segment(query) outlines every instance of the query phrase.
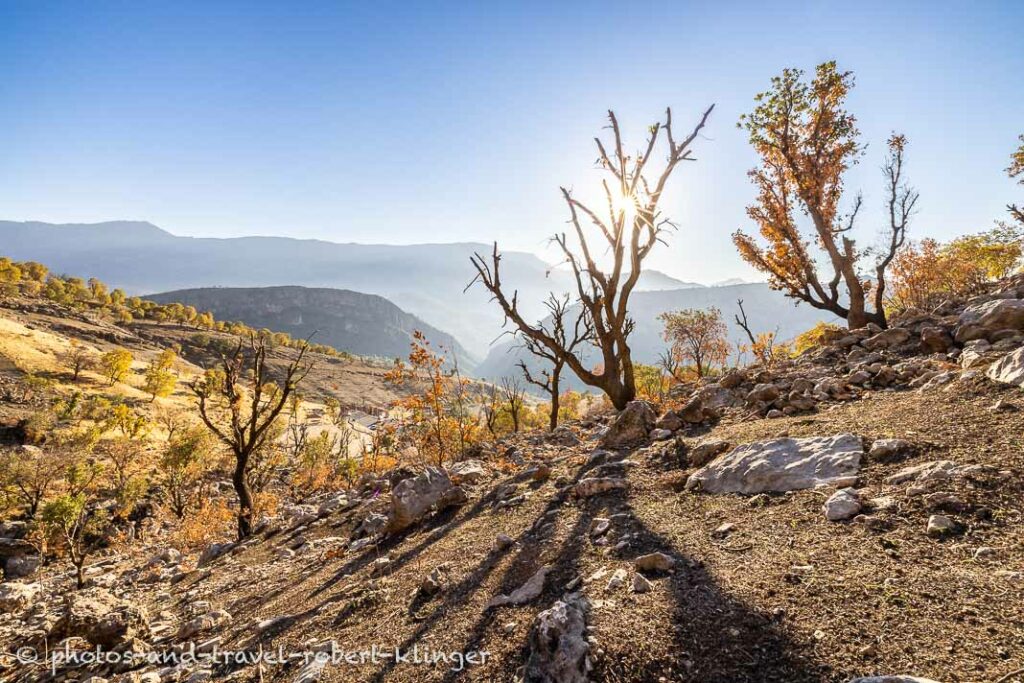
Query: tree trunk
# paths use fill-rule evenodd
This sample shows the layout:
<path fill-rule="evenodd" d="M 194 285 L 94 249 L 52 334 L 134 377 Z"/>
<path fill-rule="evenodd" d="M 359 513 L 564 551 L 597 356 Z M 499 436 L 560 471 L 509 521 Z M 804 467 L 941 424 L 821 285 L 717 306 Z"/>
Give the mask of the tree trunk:
<path fill-rule="evenodd" d="M 558 427 L 559 393 L 560 367 L 557 366 L 553 369 L 551 381 L 551 404 L 549 424 L 549 431 L 553 431 Z"/>
<path fill-rule="evenodd" d="M 232 481 L 239 501 L 238 524 L 238 536 L 239 540 L 245 539 L 252 534 L 253 499 L 246 473 L 248 458 L 248 454 L 236 454 L 236 467 L 234 471 Z"/>
<path fill-rule="evenodd" d="M 627 404 L 635 399 L 635 388 L 627 386 L 623 383 L 617 381 L 604 388 L 612 404 L 616 410 L 624 410 Z"/>

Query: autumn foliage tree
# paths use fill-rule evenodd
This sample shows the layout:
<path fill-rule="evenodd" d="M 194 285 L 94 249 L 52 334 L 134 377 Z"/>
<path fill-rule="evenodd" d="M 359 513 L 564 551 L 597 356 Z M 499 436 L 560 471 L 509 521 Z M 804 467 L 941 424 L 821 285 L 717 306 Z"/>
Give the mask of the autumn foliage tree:
<path fill-rule="evenodd" d="M 267 447 L 281 432 L 278 419 L 296 389 L 312 368 L 312 363 L 305 361 L 307 346 L 301 346 L 284 368 L 280 382 L 273 380 L 268 362 L 268 348 L 265 336 L 252 334 L 247 342 L 240 339 L 232 353 L 223 356 L 219 368 L 209 370 L 189 385 L 197 398 L 199 416 L 211 433 L 231 451 L 236 462 L 231 479 L 239 502 L 237 518 L 239 539 L 245 538 L 252 534 L 255 502 L 251 469 L 253 456 Z"/>
<path fill-rule="evenodd" d="M 698 378 L 705 377 L 713 367 L 724 364 L 729 355 L 728 330 L 719 309 L 713 307 L 705 310 L 691 309 L 663 313 L 658 317 L 664 324 L 663 337 L 671 346 L 672 354 L 680 364 L 691 366 Z"/>
<path fill-rule="evenodd" d="M 904 183 L 905 136 L 893 135 L 888 142 L 889 154 L 885 167 L 889 216 L 887 238 L 873 266 L 874 285 L 859 270 L 868 251 L 859 249 L 851 235 L 862 201 L 858 194 L 847 214 L 841 212 L 845 173 L 863 155 L 855 119 L 844 107 L 854 81 L 852 73 L 839 71 L 834 61 L 818 65 L 814 78 L 808 83 L 800 69 L 786 69 L 772 80 L 771 89 L 756 96 L 755 110 L 741 119 L 740 125 L 748 131 L 750 142 L 762 161 L 749 174 L 758 191 L 757 201 L 746 211 L 757 226 L 765 244 L 738 230 L 732 237 L 742 258 L 769 277 L 770 285 L 792 297 L 845 319 L 851 329 L 871 322 L 885 327 L 884 295 L 886 270 L 906 238 L 906 230 L 919 195 Z M 810 239 L 798 227 L 797 214 L 804 214 L 811 223 Z M 823 253 L 827 265 L 821 275 L 816 251 Z M 868 305 L 874 287 L 873 311 Z"/>
<path fill-rule="evenodd" d="M 640 276 L 644 260 L 674 225 L 661 214 L 660 202 L 670 177 L 681 162 L 693 160 L 691 146 L 713 110 L 709 107 L 696 125 L 684 138 L 676 138 L 671 109 L 667 110 L 665 120 L 652 125 L 645 145 L 636 152 L 628 152 L 622 137 L 618 120 L 613 112 L 608 113 L 612 137 L 610 147 L 597 137 L 598 167 L 608 175 L 602 183 L 603 201 L 600 207 L 585 204 L 564 187 L 560 190 L 569 212 L 573 239 L 561 233 L 553 237 L 574 279 L 575 296 L 593 325 L 595 341 L 602 357 L 597 370 L 588 367 L 579 351 L 568 350 L 543 326 L 529 322 L 519 308 L 517 294 L 502 282 L 500 267 L 501 256 L 496 242 L 489 258 L 476 253 L 471 259 L 477 273 L 473 281 L 482 283 L 501 307 L 507 322 L 511 322 L 524 338 L 532 340 L 560 359 L 586 384 L 604 391 L 616 408 L 621 409 L 636 396 L 635 374 L 628 338 L 635 325 L 628 309 L 630 297 Z M 653 171 L 655 152 L 663 139 L 666 147 L 663 166 Z M 586 232 L 592 227 L 597 231 L 597 240 L 591 240 Z M 606 268 L 599 265 L 598 260 L 611 262 Z"/>
<path fill-rule="evenodd" d="M 414 446 L 421 457 L 440 466 L 457 456 L 476 440 L 476 422 L 468 410 L 467 388 L 470 382 L 458 373 L 446 371 L 446 355 L 435 352 L 423 333 L 414 331 L 408 363 L 399 361 L 386 377 L 392 384 L 418 387 L 416 392 L 396 402 L 396 406 L 406 415 L 402 436 Z"/>

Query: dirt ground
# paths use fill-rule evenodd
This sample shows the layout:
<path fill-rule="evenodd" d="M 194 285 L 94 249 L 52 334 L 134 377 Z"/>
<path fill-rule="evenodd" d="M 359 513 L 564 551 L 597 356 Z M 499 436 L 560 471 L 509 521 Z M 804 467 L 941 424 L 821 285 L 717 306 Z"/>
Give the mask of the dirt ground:
<path fill-rule="evenodd" d="M 1024 665 L 1024 579 L 1024 547 L 1021 543 L 1024 413 L 989 410 L 998 397 L 1024 404 L 1021 392 L 980 382 L 954 385 L 953 391 L 881 393 L 813 415 L 719 426 L 708 435 L 738 443 L 782 435 L 829 435 L 848 431 L 870 439 L 899 436 L 915 443 L 914 453 L 898 462 L 865 462 L 861 475 L 868 497 L 889 498 L 892 506 L 872 513 L 884 528 L 826 521 L 820 508 L 829 491 L 812 490 L 771 497 L 718 496 L 678 491 L 682 473 L 647 452 L 632 453 L 627 494 L 606 494 L 581 501 L 556 495 L 556 478 L 539 485 L 519 475 L 478 485 L 470 503 L 369 551 L 275 560 L 279 548 L 295 540 L 283 534 L 214 563 L 212 574 L 182 583 L 178 608 L 199 597 L 230 611 L 236 624 L 221 647 L 247 642 L 256 621 L 286 615 L 294 617 L 260 639 L 265 646 L 300 651 L 331 637 L 348 650 L 418 648 L 422 652 L 488 652 L 487 663 L 455 671 L 450 666 L 388 662 L 327 666 L 321 681 L 512 681 L 527 655 L 528 634 L 535 615 L 567 592 L 566 586 L 578 576 L 592 604 L 590 628 L 594 681 L 845 681 L 856 675 L 909 674 L 945 681 L 1024 681 L 1024 674 L 1000 678 Z M 964 532 L 941 541 L 924 533 L 930 510 L 883 479 L 904 466 L 939 459 L 985 465 L 1011 473 L 953 486 L 968 508 L 952 514 Z M 632 579 L 632 558 L 657 549 L 678 559 L 673 573 L 654 577 L 650 593 L 605 589 L 612 569 L 625 568 Z M 585 465 L 593 444 L 575 448 L 532 448 L 538 458 L 551 460 L 563 482 L 617 469 Z M 485 608 L 490 598 L 517 588 L 541 566 L 551 567 L 542 596 L 528 605 Z M 417 595 L 419 583 L 441 563 L 451 567 L 452 587 L 430 600 Z M 308 537 L 347 536 L 360 517 L 357 511 L 302 532 Z M 496 489 L 511 480 L 530 496 L 517 508 L 492 510 Z M 614 515 L 610 545 L 597 545 L 588 534 L 592 519 Z M 297 664 L 265 670 L 265 680 L 291 681 L 301 668 Z M 371 562 L 386 555 L 391 560 L 384 577 L 370 578 Z M 517 538 L 516 547 L 498 551 L 493 541 L 499 532 Z M 634 535 L 625 550 L 606 554 L 607 549 L 628 534 Z M 726 521 L 736 526 L 723 538 L 712 532 Z M 973 559 L 976 548 L 994 548 L 990 558 Z M 586 580 L 603 568 L 604 577 Z"/>

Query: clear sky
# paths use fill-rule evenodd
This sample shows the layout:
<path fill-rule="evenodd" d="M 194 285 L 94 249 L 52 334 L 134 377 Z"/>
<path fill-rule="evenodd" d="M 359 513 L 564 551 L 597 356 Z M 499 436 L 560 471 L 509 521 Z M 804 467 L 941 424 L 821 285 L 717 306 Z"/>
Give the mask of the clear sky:
<path fill-rule="evenodd" d="M 718 105 L 697 156 L 675 179 L 664 208 L 682 225 L 678 236 L 652 258 L 651 265 L 683 279 L 707 282 L 752 274 L 734 253 L 728 235 L 746 224 L 744 208 L 754 194 L 745 173 L 755 162 L 736 121 L 772 76 L 788 65 L 809 69 L 832 57 L 857 74 L 857 86 L 850 102 L 870 149 L 848 183 L 866 194 L 860 240 L 871 241 L 883 224 L 880 165 L 886 136 L 894 129 L 909 135 L 909 177 L 923 194 L 913 233 L 943 238 L 988 227 L 1021 192 L 1003 173 L 1018 134 L 1024 133 L 1024 2 L 812 2 L 700 3 L 506 2 L 416 3 L 368 2 L 52 2 L 0 1 L 0 219 L 70 222 L 146 219 L 176 234 L 207 236 L 270 234 L 377 243 L 500 241 L 503 247 L 545 253 L 545 237 L 565 226 L 558 184 L 582 189 L 596 180 L 592 136 L 601 131 L 605 109 L 614 108 L 637 146 L 648 125 L 670 104 L 681 127 L 712 102 Z"/>

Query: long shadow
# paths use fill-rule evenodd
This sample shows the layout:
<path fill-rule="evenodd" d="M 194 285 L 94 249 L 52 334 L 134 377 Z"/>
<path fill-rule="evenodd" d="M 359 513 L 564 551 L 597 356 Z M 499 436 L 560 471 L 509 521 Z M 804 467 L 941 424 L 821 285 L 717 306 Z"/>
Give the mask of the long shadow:
<path fill-rule="evenodd" d="M 555 568 L 541 598 L 544 610 L 562 596 L 552 587 L 561 586 L 578 574 L 579 560 L 589 541 L 588 529 L 593 518 L 613 506 L 616 512 L 629 512 L 628 522 L 617 526 L 617 532 L 635 534 L 633 541 L 620 555 L 620 560 L 629 560 L 649 552 L 662 552 L 674 558 L 677 569 L 666 578 L 673 603 L 671 621 L 674 659 L 647 662 L 645 671 L 638 672 L 633 661 L 629 672 L 615 672 L 615 661 L 601 661 L 590 677 L 595 681 L 607 679 L 645 681 L 678 680 L 680 675 L 692 681 L 730 683 L 777 681 L 810 683 L 830 680 L 833 674 L 826 666 L 816 663 L 785 635 L 772 617 L 760 613 L 727 594 L 702 564 L 689 558 L 662 535 L 646 526 L 636 515 L 625 497 L 613 493 L 594 497 L 581 502 L 581 514 L 552 563 Z M 479 618 L 464 642 L 461 652 L 480 650 L 497 613 L 489 609 Z M 464 677 L 469 669 L 447 672 L 444 681 L 450 683 Z M 402 647 L 411 647 L 424 632 L 422 627 Z M 387 671 L 382 671 L 372 680 L 382 681 Z M 529 653 L 523 643 L 523 659 Z"/>
<path fill-rule="evenodd" d="M 428 531 L 422 540 L 412 547 L 391 559 L 387 573 L 393 573 L 412 561 L 430 546 L 459 528 L 496 502 L 498 493 L 505 485 L 522 483 L 530 477 L 525 472 L 497 483 L 468 509 L 451 508 L 439 512 L 424 523 L 397 534 L 390 534 L 377 544 L 368 548 L 341 566 L 334 575 L 310 593 L 310 598 L 320 595 L 329 589 L 341 580 L 367 566 L 376 558 L 388 554 L 388 551 L 400 545 L 410 536 Z"/>
<path fill-rule="evenodd" d="M 499 592 L 506 594 L 516 589 L 541 566 L 539 558 L 556 527 L 557 513 L 567 501 L 568 493 L 562 492 L 554 495 L 534 521 L 516 540 L 517 552 L 502 576 Z M 449 588 L 430 614 L 421 618 L 420 623 L 414 632 L 399 645 L 400 650 L 408 650 L 441 621 L 450 608 L 462 603 L 467 594 L 478 589 L 508 551 L 492 548 L 476 569 Z M 552 567 L 544 586 L 563 585 L 574 576 L 576 556 L 545 563 Z M 473 629 L 463 652 L 469 652 L 480 640 L 497 613 L 495 609 L 486 609 Z M 564 545 L 579 544 L 589 528 L 593 514 L 581 514 Z M 578 470 L 570 483 L 575 484 L 589 473 L 605 465 L 590 460 Z M 377 683 L 384 680 L 397 664 L 389 660 L 367 681 Z"/>

